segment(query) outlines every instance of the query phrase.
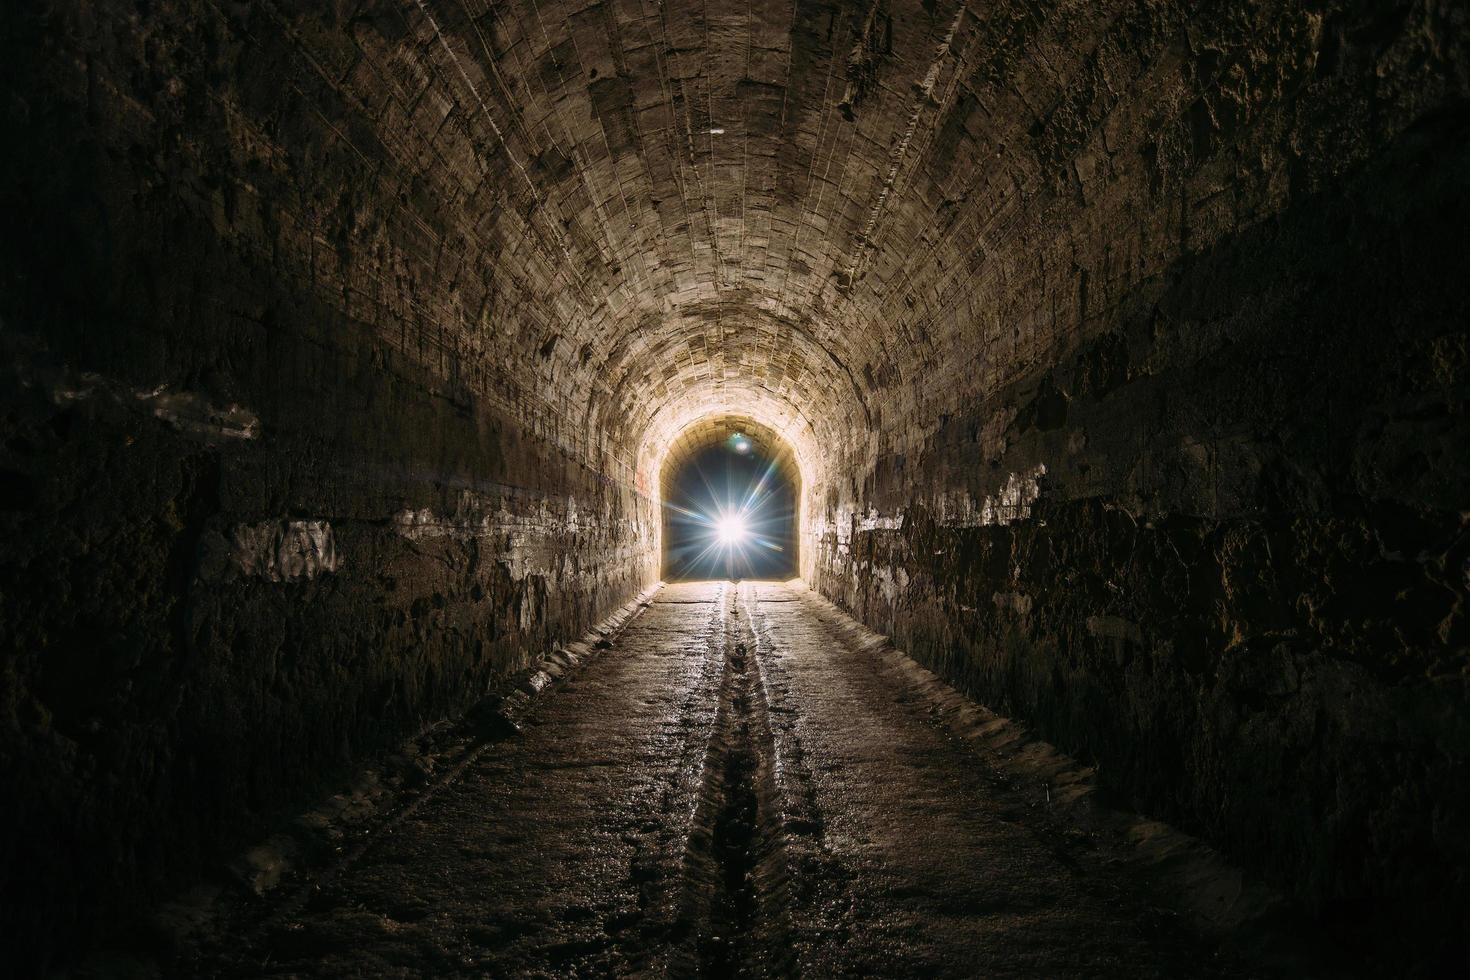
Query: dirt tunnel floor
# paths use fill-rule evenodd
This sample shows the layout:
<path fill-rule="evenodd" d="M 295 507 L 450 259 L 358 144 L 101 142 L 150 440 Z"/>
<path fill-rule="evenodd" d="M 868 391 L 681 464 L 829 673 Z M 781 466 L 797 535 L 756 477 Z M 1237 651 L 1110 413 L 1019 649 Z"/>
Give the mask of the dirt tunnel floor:
<path fill-rule="evenodd" d="M 930 695 L 892 661 L 852 639 L 851 622 L 798 585 L 695 583 L 664 587 L 603 653 L 537 704 L 518 735 L 491 743 L 460 775 L 299 902 L 239 928 L 186 967 L 191 976 L 743 976 L 1160 977 L 1248 975 L 1259 971 L 1192 935 L 1135 868 L 1051 809 L 1043 792 L 1004 780 L 982 754 L 952 731 Z"/>

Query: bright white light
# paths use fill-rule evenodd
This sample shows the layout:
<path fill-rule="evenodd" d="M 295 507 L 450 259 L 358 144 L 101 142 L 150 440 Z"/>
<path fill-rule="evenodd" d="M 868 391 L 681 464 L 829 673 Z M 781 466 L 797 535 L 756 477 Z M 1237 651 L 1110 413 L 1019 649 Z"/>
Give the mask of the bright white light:
<path fill-rule="evenodd" d="M 708 131 L 710 135 L 723 135 L 725 132 L 724 128 L 716 127 L 711 127 Z"/>
<path fill-rule="evenodd" d="M 717 521 L 715 527 L 719 543 L 727 547 L 734 547 L 744 543 L 749 533 L 744 517 L 740 514 L 727 514 L 721 516 Z"/>

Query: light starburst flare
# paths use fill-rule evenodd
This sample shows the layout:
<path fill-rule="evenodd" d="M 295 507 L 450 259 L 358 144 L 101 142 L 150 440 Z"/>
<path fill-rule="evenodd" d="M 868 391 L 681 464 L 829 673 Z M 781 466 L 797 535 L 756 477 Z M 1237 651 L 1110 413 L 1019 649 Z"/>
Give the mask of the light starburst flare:
<path fill-rule="evenodd" d="M 724 480 L 712 478 L 697 463 L 693 473 L 699 484 L 679 492 L 679 503 L 667 499 L 662 503 L 668 515 L 666 531 L 674 540 L 665 544 L 678 577 L 739 578 L 780 564 L 774 556 L 786 551 L 787 529 L 792 521 L 792 499 L 785 483 L 775 479 L 778 464 L 774 459 L 758 461 L 754 472 L 737 477 L 728 472 Z M 726 441 L 724 449 L 738 456 L 752 452 L 754 446 L 739 432 Z"/>
<path fill-rule="evenodd" d="M 716 535 L 720 544 L 728 548 L 734 548 L 743 544 L 749 535 L 749 531 L 745 516 L 739 512 L 722 514 L 716 519 L 715 526 Z"/>

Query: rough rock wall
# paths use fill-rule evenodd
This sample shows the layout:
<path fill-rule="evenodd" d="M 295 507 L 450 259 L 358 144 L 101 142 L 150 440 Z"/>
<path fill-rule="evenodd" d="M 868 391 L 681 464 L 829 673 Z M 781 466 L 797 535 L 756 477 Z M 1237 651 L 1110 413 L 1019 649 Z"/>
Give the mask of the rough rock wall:
<path fill-rule="evenodd" d="M 1470 508 L 1470 360 L 1465 229 L 1470 223 L 1470 108 L 1455 100 L 1403 122 L 1368 162 L 1336 178 L 1318 156 L 1287 180 L 1278 214 L 1212 234 L 1206 248 L 1176 236 L 1177 254 L 1151 274 L 1116 275 L 1105 302 L 1072 276 L 1080 301 L 1044 312 L 1077 338 L 981 399 L 956 402 L 917 445 L 893 430 L 856 496 L 831 495 L 821 525 L 816 586 L 973 694 L 1099 767 L 1102 780 L 1125 801 L 1201 834 L 1319 910 L 1350 944 L 1371 947 L 1394 963 L 1464 964 L 1470 882 L 1470 618 Z M 1200 187 L 1186 176 L 1134 212 L 1166 242 Z M 1119 246 L 1118 229 L 1100 226 L 1075 240 L 1082 267 Z"/>
<path fill-rule="evenodd" d="M 368 174 L 392 171 L 329 144 L 328 122 L 290 104 L 294 79 L 266 58 L 242 58 L 230 77 L 209 33 L 172 35 L 166 10 L 143 22 L 37 7 L 6 17 L 0 102 L 8 134 L 0 170 L 4 233 L 0 298 L 0 559 L 0 889 L 10 965 L 26 976 L 53 951 L 96 938 L 263 827 L 332 774 L 473 700 L 490 679 L 585 628 L 656 575 L 647 505 L 618 473 L 564 444 L 530 384 L 471 344 L 455 346 L 438 315 L 454 246 L 406 198 L 428 191 L 404 174 L 404 201 L 363 198 L 355 227 L 321 204 L 327 191 L 361 193 Z"/>

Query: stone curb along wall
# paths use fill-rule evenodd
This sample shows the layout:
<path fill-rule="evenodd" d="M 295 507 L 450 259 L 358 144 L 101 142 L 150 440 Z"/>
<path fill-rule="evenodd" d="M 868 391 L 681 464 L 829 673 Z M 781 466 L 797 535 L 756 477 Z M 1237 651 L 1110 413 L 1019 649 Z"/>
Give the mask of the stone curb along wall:
<path fill-rule="evenodd" d="M 285 106 L 256 113 L 222 98 L 208 36 L 173 36 L 167 4 L 143 22 L 37 5 L 6 23 L 0 101 L 9 135 L 0 163 L 0 222 L 7 226 L 0 266 L 0 780 L 7 798 L 0 821 L 0 917 L 18 976 L 40 972 L 79 945 L 137 937 L 128 915 L 205 871 L 328 779 L 438 719 L 465 709 L 493 681 L 584 630 L 657 578 L 649 504 L 618 470 L 572 442 L 513 367 L 470 349 L 448 349 L 437 306 L 451 274 L 429 226 L 396 218 L 397 201 L 364 202 L 356 227 L 329 226 L 319 206 L 324 189 L 361 185 L 364 163 L 322 136 L 330 124 Z M 268 105 L 265 83 L 289 104 L 290 85 L 247 57 L 236 80 Z M 240 198 L 245 183 L 270 192 L 271 207 Z"/>
<path fill-rule="evenodd" d="M 1280 215 L 1184 258 L 1122 300 L 1086 342 L 950 417 L 913 453 L 881 455 L 854 503 L 829 508 L 821 533 L 815 586 L 974 697 L 1100 767 L 1101 782 L 1133 806 L 1204 836 L 1317 911 L 1351 945 L 1387 950 L 1395 963 L 1463 964 L 1470 888 L 1470 618 L 1470 497 L 1470 375 L 1465 228 L 1470 226 L 1470 112 L 1460 108 L 1426 119 L 1353 179 L 1298 198 Z"/>

